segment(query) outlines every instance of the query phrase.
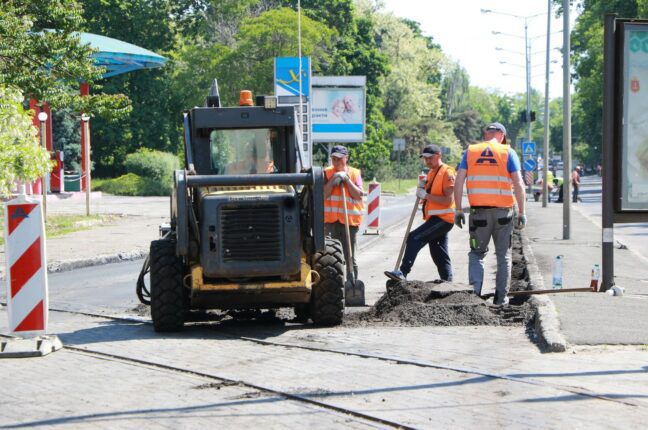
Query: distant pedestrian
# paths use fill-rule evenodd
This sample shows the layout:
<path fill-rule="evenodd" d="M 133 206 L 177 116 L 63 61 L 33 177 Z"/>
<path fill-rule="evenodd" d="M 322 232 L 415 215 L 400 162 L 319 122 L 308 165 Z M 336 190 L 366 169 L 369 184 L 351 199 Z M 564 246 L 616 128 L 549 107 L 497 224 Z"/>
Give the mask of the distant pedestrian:
<path fill-rule="evenodd" d="M 363 184 L 360 170 L 348 165 L 348 151 L 346 147 L 339 145 L 333 147 L 330 154 L 332 165 L 324 169 L 325 183 L 324 190 L 325 234 L 341 242 L 347 266 L 352 263 L 355 276 L 354 279 L 358 279 L 358 268 L 356 256 L 356 239 L 358 230 L 362 221 L 363 207 L 362 197 L 363 193 Z M 346 206 L 349 220 L 349 230 L 353 259 L 348 254 L 347 246 L 344 245 L 346 240 L 344 205 Z M 341 186 L 345 188 L 346 201 L 342 200 Z"/>
<path fill-rule="evenodd" d="M 466 181 L 468 201 L 470 205 L 469 230 L 470 241 L 469 264 L 469 281 L 475 294 L 481 295 L 484 273 L 483 259 L 488 251 L 489 241 L 493 238 L 497 260 L 496 285 L 494 305 L 508 305 L 508 294 L 511 276 L 511 240 L 513 229 L 514 205 L 517 200 L 518 209 L 517 226 L 522 229 L 526 224 L 524 183 L 520 170 L 520 162 L 516 153 L 506 143 L 506 129 L 501 123 L 492 123 L 485 129 L 483 142 L 469 146 L 459 166 L 454 191 L 454 196 L 456 207 L 455 224 L 461 228 L 465 222 L 465 216 L 462 208 L 463 186 Z"/>
<path fill-rule="evenodd" d="M 424 147 L 420 155 L 429 169 L 427 178 L 420 180 L 416 195 L 423 203 L 423 216 L 426 222 L 408 234 L 406 247 L 400 270 L 384 272 L 386 276 L 393 280 L 405 280 L 411 270 L 418 253 L 422 248 L 428 245 L 432 259 L 436 266 L 441 281 L 453 281 L 453 275 L 450 257 L 448 250 L 448 233 L 453 227 L 454 214 L 455 208 L 453 195 L 454 193 L 455 173 L 453 169 L 442 162 L 441 150 L 437 145 L 431 144 Z"/>
<path fill-rule="evenodd" d="M 575 203 L 579 201 L 580 200 L 579 195 L 580 182 L 581 172 L 578 165 L 573 170 L 571 176 L 571 182 L 573 189 L 572 198 L 572 202 Z"/>
<path fill-rule="evenodd" d="M 564 183 L 564 182 L 563 178 L 557 177 L 555 177 L 553 181 L 555 186 L 557 186 L 559 190 L 558 196 L 557 203 L 563 203 Z"/>

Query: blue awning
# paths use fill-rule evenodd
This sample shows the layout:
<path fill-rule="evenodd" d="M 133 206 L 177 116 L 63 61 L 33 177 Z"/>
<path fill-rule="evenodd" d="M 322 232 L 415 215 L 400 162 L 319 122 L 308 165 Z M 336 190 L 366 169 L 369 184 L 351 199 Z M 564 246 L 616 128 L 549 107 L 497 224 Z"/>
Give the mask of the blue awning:
<path fill-rule="evenodd" d="M 104 78 L 137 70 L 155 68 L 163 66 L 168 60 L 168 59 L 153 52 L 135 45 L 115 39 L 95 34 L 81 32 L 76 34 L 80 37 L 81 44 L 88 44 L 94 49 L 99 51 L 92 55 L 97 66 L 104 67 L 107 71 L 101 76 Z"/>

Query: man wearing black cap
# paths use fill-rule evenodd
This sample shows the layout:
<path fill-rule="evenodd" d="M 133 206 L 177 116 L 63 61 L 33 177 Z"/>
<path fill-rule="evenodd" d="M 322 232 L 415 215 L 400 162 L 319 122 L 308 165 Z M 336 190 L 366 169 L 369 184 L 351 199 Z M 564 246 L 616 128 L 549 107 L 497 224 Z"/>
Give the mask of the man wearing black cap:
<path fill-rule="evenodd" d="M 469 264 L 469 281 L 476 295 L 480 295 L 483 283 L 484 269 L 483 259 L 488 251 L 489 242 L 492 236 L 497 259 L 496 288 L 494 305 L 508 305 L 508 293 L 511 276 L 511 238 L 513 229 L 514 205 L 517 200 L 518 210 L 517 224 L 520 229 L 526 225 L 524 184 L 520 170 L 519 156 L 506 144 L 506 129 L 501 123 L 493 123 L 487 126 L 484 133 L 484 142 L 470 145 L 459 164 L 454 192 L 456 205 L 455 224 L 462 229 L 465 219 L 462 207 L 463 187 L 465 181 L 470 207 L 469 230 L 470 241 Z"/>
<path fill-rule="evenodd" d="M 448 250 L 448 240 L 447 233 L 452 229 L 454 220 L 454 203 L 453 194 L 455 179 L 454 170 L 442 162 L 441 149 L 436 145 L 430 144 L 424 147 L 420 156 L 424 161 L 429 170 L 427 178 L 420 181 L 416 194 L 417 198 L 423 202 L 423 216 L 426 221 L 407 236 L 407 242 L 400 270 L 384 272 L 387 277 L 393 280 L 405 280 L 413 265 L 419 251 L 427 244 L 430 250 L 431 257 L 437 268 L 441 281 L 452 281 L 453 277 L 451 262 Z"/>
<path fill-rule="evenodd" d="M 352 261 L 355 277 L 354 279 L 358 280 L 358 268 L 356 256 L 356 238 L 359 227 L 362 221 L 363 207 L 362 197 L 363 193 L 363 184 L 360 170 L 348 165 L 348 151 L 346 147 L 338 145 L 332 148 L 330 154 L 332 165 L 324 170 L 325 182 L 324 191 L 325 231 L 326 235 L 338 240 L 342 243 L 345 260 L 348 264 Z M 347 248 L 344 244 L 346 239 L 344 205 L 346 206 L 349 224 L 350 237 L 353 256 L 349 256 Z M 344 187 L 346 201 L 343 201 L 341 187 Z"/>

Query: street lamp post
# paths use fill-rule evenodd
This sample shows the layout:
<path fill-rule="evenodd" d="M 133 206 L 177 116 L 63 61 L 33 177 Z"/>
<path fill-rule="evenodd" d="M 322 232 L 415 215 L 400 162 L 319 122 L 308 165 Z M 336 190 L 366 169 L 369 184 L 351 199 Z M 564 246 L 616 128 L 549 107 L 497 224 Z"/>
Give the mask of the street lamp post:
<path fill-rule="evenodd" d="M 570 76 L 570 35 L 569 10 L 570 4 L 569 0 L 563 0 L 563 103 L 563 179 L 564 183 L 563 188 L 564 192 L 563 199 L 563 239 L 566 240 L 570 239 L 571 233 L 571 177 L 566 176 L 571 174 L 571 109 Z"/>
<path fill-rule="evenodd" d="M 48 114 L 45 112 L 40 112 L 38 115 L 38 119 L 40 123 L 40 136 L 41 146 L 46 149 L 47 148 L 46 137 L 46 122 L 48 118 Z M 46 173 L 41 179 L 42 202 L 43 214 L 43 219 L 46 223 L 47 211 L 47 186 L 48 182 L 47 179 L 48 174 Z"/>
<path fill-rule="evenodd" d="M 524 20 L 525 61 L 526 75 L 526 117 L 525 115 L 527 130 L 527 140 L 531 141 L 531 91 L 531 69 L 530 40 L 528 36 L 528 20 L 538 16 L 543 15 L 542 13 L 528 16 L 524 16 L 496 11 L 489 9 L 481 9 L 481 13 L 487 14 L 488 13 L 502 15 Z M 494 31 L 493 34 L 499 34 L 516 37 L 518 36 Z"/>
<path fill-rule="evenodd" d="M 550 133 L 549 120 L 550 111 L 549 110 L 549 92 L 550 58 L 550 46 L 551 24 L 551 12 L 552 0 L 548 0 L 547 25 L 546 48 L 545 86 L 544 126 L 544 141 L 543 152 L 544 166 L 542 174 L 543 178 L 542 203 L 542 207 L 547 207 L 548 201 L 548 194 L 549 186 L 548 182 L 549 156 Z"/>
<path fill-rule="evenodd" d="M 81 117 L 83 123 L 84 135 L 84 140 L 83 144 L 85 149 L 86 157 L 85 161 L 86 179 L 85 183 L 86 187 L 86 216 L 90 216 L 90 203 L 91 181 L 91 174 L 90 169 L 91 165 L 90 158 L 90 152 L 89 129 L 89 121 L 90 117 L 86 114 L 82 114 Z"/>

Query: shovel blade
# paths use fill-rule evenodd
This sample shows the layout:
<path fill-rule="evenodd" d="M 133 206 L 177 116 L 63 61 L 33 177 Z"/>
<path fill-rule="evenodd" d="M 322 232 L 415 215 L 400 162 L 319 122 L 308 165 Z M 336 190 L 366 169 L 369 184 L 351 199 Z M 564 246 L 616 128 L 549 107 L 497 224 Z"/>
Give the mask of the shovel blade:
<path fill-rule="evenodd" d="M 359 280 L 355 281 L 355 285 L 348 280 L 345 284 L 345 305 L 350 307 L 359 306 L 365 306 L 365 287 L 363 282 Z"/>

